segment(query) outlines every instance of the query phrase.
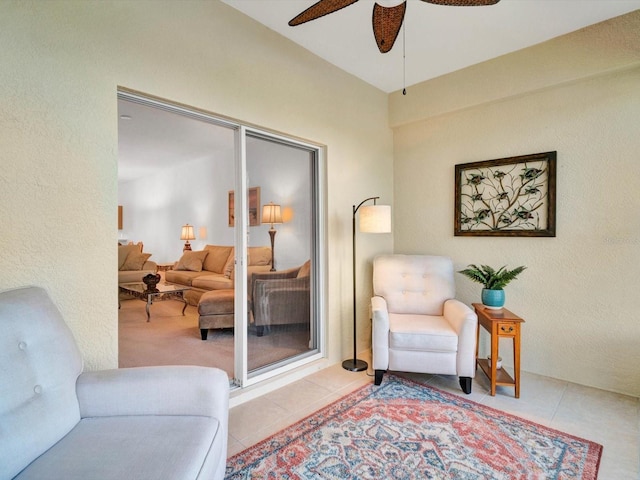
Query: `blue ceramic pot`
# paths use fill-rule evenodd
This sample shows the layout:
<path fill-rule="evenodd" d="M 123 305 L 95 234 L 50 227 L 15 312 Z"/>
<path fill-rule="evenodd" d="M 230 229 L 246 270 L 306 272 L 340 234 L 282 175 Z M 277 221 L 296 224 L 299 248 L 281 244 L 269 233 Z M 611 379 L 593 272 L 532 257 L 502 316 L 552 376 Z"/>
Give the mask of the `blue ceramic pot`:
<path fill-rule="evenodd" d="M 481 297 L 483 305 L 488 308 L 493 309 L 499 309 L 504 307 L 505 301 L 505 294 L 504 290 L 494 290 L 485 288 L 482 291 Z"/>

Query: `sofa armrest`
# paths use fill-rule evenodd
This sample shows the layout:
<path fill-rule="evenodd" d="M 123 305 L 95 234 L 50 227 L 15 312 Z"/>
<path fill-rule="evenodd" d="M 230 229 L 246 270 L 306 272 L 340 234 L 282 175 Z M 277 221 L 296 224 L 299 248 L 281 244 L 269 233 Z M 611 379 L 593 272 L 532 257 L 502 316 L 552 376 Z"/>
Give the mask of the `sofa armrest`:
<path fill-rule="evenodd" d="M 117 369 L 83 373 L 79 377 L 76 385 L 81 417 L 119 416 L 134 415 L 182 415 L 205 416 L 217 418 L 225 427 L 228 421 L 229 379 L 224 371 L 214 368 L 190 366 L 160 366 Z"/>
<path fill-rule="evenodd" d="M 373 370 L 387 370 L 389 363 L 389 315 L 386 301 L 383 297 L 375 296 L 371 298 L 372 320 L 372 348 Z"/>
<path fill-rule="evenodd" d="M 150 270 L 154 272 L 158 272 L 156 271 L 158 270 L 157 263 L 153 261 L 147 260 L 143 265 L 142 270 Z"/>

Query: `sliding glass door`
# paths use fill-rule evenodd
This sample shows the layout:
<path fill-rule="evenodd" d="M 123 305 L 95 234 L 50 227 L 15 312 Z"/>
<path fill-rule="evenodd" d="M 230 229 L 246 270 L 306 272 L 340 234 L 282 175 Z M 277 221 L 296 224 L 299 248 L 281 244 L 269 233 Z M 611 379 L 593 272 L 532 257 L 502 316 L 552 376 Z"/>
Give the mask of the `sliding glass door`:
<path fill-rule="evenodd" d="M 123 230 L 119 230 L 119 242 L 139 241 L 159 266 L 164 284 L 188 287 L 183 294 L 188 304 L 183 316 L 175 304 L 152 305 L 150 325 L 142 324 L 146 317 L 136 315 L 137 304 L 126 304 L 120 315 L 120 358 L 135 356 L 134 364 L 190 363 L 223 368 L 233 384 L 241 388 L 322 356 L 322 304 L 319 286 L 323 277 L 322 224 L 322 151 L 318 146 L 233 122 L 199 110 L 122 90 L 119 94 L 119 203 L 123 212 Z M 182 226 L 191 225 L 194 238 L 180 239 Z M 194 256 L 201 258 L 201 265 L 192 266 L 186 260 Z M 182 251 L 188 242 L 192 250 Z"/>
<path fill-rule="evenodd" d="M 263 133 L 251 132 L 246 135 L 246 172 L 249 208 L 247 300 L 250 308 L 248 319 L 247 365 L 249 378 L 270 371 L 294 359 L 304 358 L 319 352 L 317 310 L 316 280 L 315 273 L 318 269 L 317 240 L 317 201 L 316 188 L 318 161 L 316 149 Z"/>

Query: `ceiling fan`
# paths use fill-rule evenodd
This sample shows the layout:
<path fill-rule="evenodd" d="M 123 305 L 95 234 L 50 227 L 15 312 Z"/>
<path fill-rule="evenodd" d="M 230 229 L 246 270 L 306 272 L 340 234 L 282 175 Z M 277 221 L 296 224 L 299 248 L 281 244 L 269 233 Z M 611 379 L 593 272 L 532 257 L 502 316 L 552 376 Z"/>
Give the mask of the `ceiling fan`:
<path fill-rule="evenodd" d="M 388 53 L 393 46 L 403 22 L 406 8 L 406 0 L 397 5 L 389 7 L 382 6 L 377 3 L 374 4 L 372 22 L 375 39 L 381 53 Z M 288 22 L 289 26 L 296 26 L 321 17 L 346 7 L 359 0 L 320 0 Z M 450 6 L 481 6 L 494 5 L 501 0 L 421 0 L 428 3 Z"/>

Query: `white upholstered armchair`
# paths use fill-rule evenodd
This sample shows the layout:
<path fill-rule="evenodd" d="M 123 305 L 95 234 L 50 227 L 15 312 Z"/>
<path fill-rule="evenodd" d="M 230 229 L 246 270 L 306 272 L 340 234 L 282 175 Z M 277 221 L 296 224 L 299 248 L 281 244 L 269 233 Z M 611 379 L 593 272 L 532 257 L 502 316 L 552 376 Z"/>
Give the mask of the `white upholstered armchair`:
<path fill-rule="evenodd" d="M 449 257 L 421 255 L 384 255 L 374 259 L 373 280 L 374 296 L 372 300 L 373 325 L 372 329 L 373 365 L 375 372 L 375 384 L 380 385 L 386 370 L 449 375 L 458 375 L 462 390 L 469 395 L 471 391 L 472 379 L 475 375 L 475 363 L 477 316 L 470 307 L 455 299 L 454 268 Z"/>

